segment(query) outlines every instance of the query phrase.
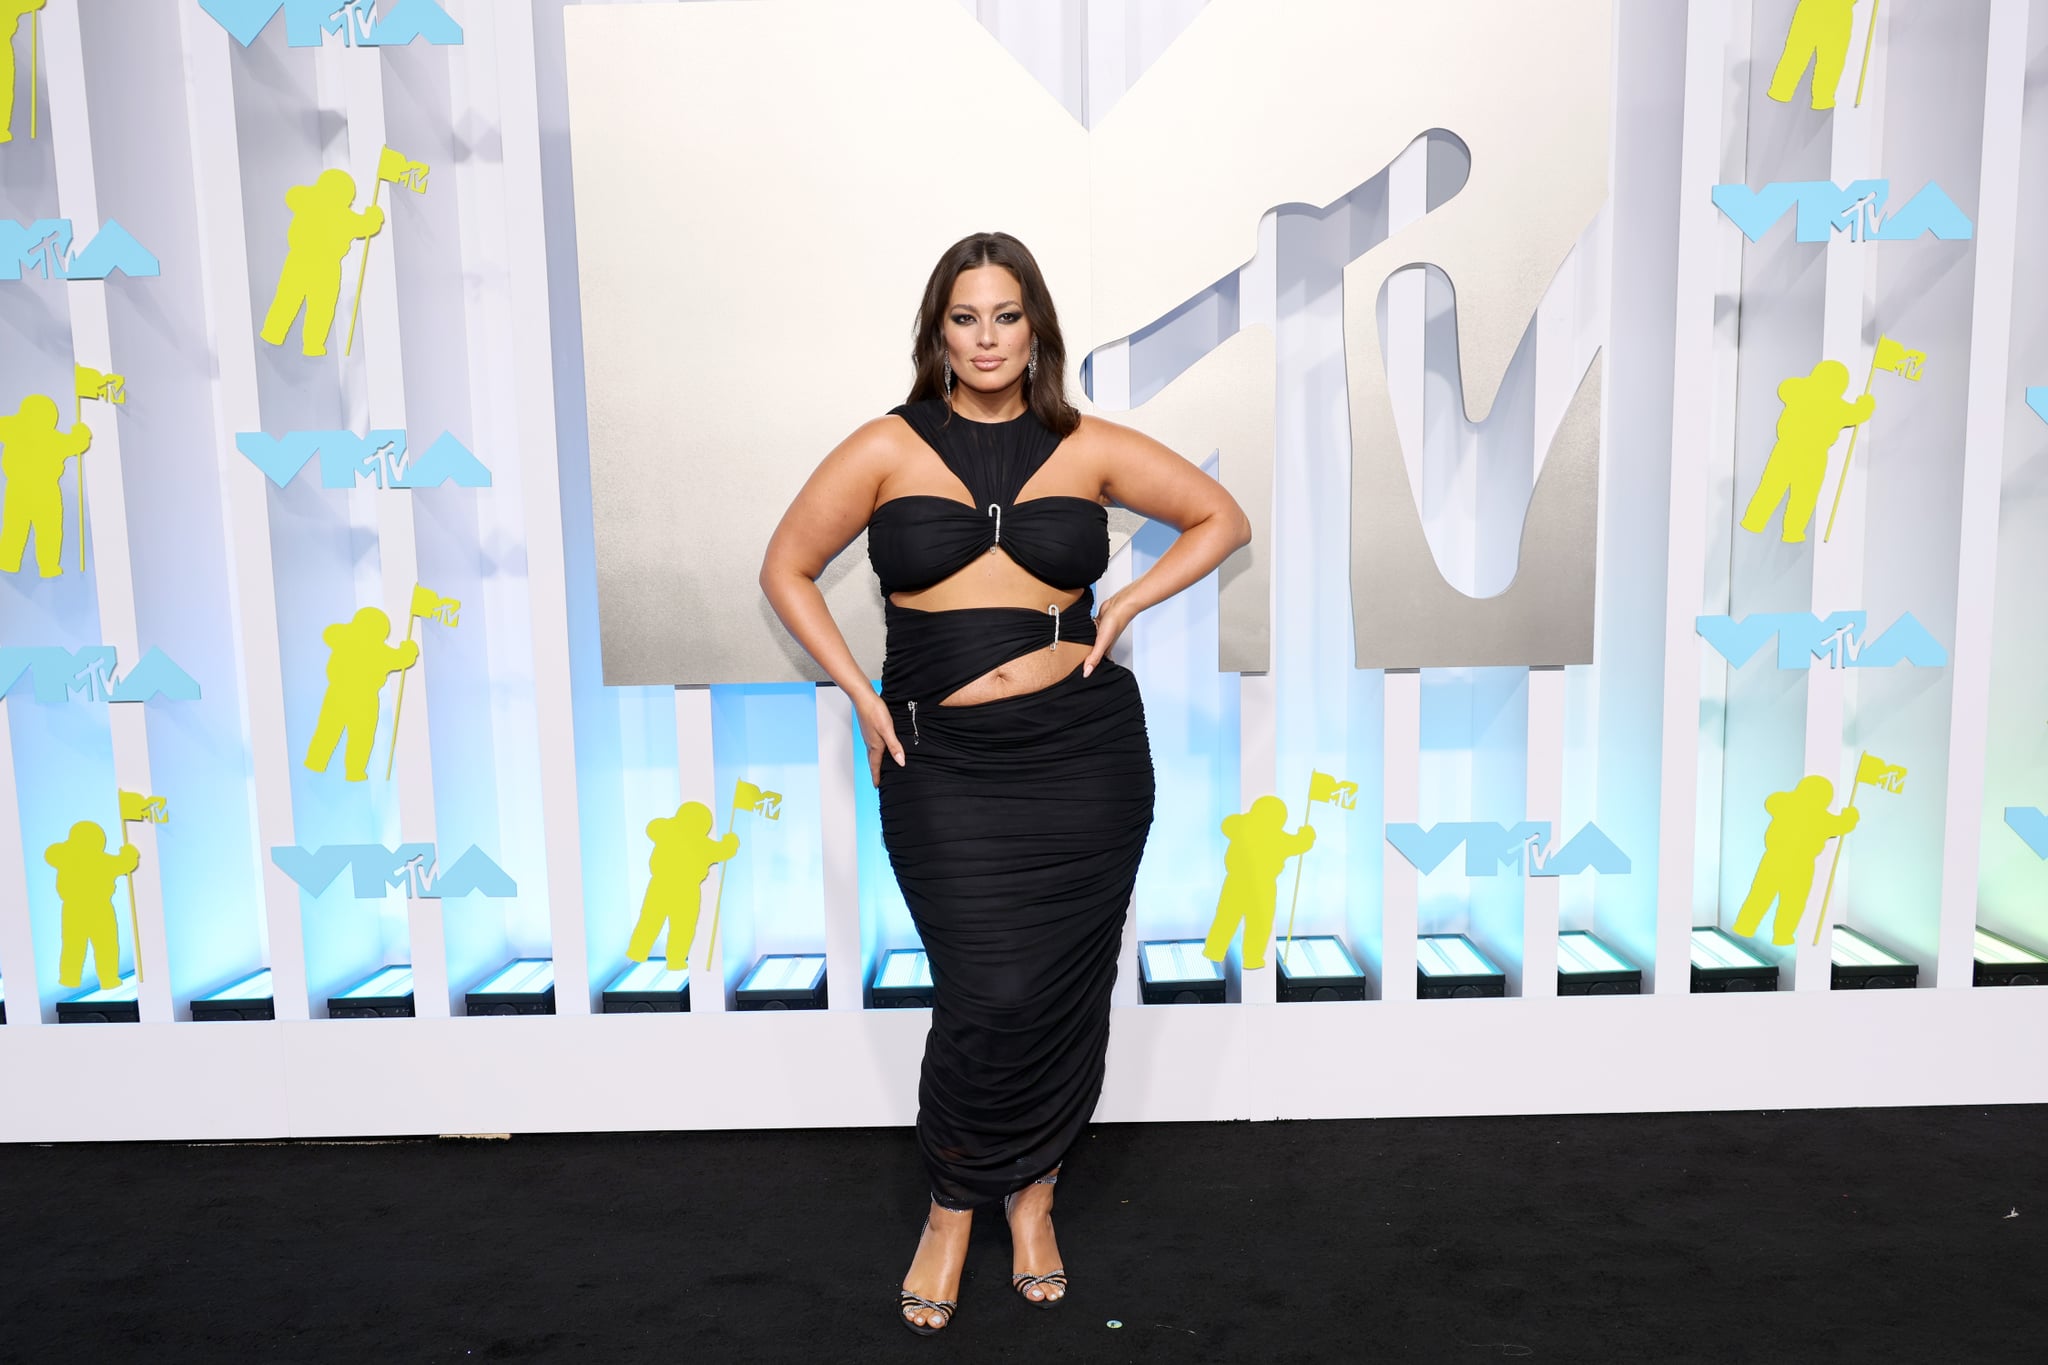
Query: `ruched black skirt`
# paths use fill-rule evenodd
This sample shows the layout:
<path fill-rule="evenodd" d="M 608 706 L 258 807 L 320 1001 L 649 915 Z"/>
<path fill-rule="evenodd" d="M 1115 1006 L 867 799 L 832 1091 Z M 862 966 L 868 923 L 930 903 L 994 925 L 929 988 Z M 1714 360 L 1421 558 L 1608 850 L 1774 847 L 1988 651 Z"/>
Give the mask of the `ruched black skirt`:
<path fill-rule="evenodd" d="M 888 696 L 907 765 L 884 759 L 879 795 L 882 838 L 932 967 L 934 1004 L 920 1076 L 917 1133 L 933 1196 L 942 1206 L 964 1210 L 996 1201 L 1058 1166 L 1095 1108 L 1104 1076 L 1111 998 L 1126 915 L 1153 814 L 1154 778 L 1142 700 L 1131 671 L 1106 658 L 1087 678 L 1077 668 L 1047 688 L 973 705 L 945 706 L 923 697 L 912 722 L 905 697 Z M 958 630 L 968 623 L 959 613 L 912 613 L 891 622 L 892 658 L 921 631 Z"/>

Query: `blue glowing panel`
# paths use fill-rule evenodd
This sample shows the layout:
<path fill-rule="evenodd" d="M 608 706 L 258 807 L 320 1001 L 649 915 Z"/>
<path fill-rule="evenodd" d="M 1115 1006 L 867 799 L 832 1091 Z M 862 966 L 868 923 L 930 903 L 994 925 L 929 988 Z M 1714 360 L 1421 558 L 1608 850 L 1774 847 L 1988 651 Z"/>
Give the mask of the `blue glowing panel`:
<path fill-rule="evenodd" d="M 826 961 L 822 955 L 769 955 L 761 959 L 740 986 L 739 990 L 809 990 L 814 988 L 825 971 Z"/>
<path fill-rule="evenodd" d="M 395 998 L 411 993 L 413 989 L 413 972 L 410 964 L 394 964 L 382 968 L 370 977 L 347 990 L 338 997 L 342 999 Z"/>
<path fill-rule="evenodd" d="M 551 959 L 518 959 L 502 968 L 472 990 L 476 994 L 541 994 L 554 985 L 554 965 Z"/>
<path fill-rule="evenodd" d="M 106 1004 L 135 1002 L 138 997 L 138 986 L 136 977 L 132 974 L 122 978 L 120 982 L 112 988 L 87 990 L 71 998 L 74 1002 L 84 1004 Z"/>
<path fill-rule="evenodd" d="M 263 968 L 242 978 L 219 990 L 200 998 L 209 1001 L 241 1001 L 266 999 L 272 996 L 271 968 Z"/>
<path fill-rule="evenodd" d="M 1464 935 L 1424 935 L 1417 940 L 1417 967 L 1427 976 L 1470 976 L 1503 975 L 1501 970 L 1484 957 Z"/>
<path fill-rule="evenodd" d="M 1561 974 L 1570 975 L 1634 971 L 1634 967 L 1609 950 L 1598 938 L 1585 931 L 1567 931 L 1558 936 L 1558 966 Z"/>
<path fill-rule="evenodd" d="M 1339 939 L 1333 936 L 1295 938 L 1290 944 L 1282 941 L 1282 961 L 1291 976 L 1309 978 L 1359 977 L 1363 975 Z"/>
<path fill-rule="evenodd" d="M 612 992 L 679 992 L 688 979 L 688 968 L 670 971 L 665 959 L 651 958 L 645 962 L 631 964 L 605 988 Z"/>
<path fill-rule="evenodd" d="M 1978 927 L 1975 931 L 1973 955 L 1975 961 L 1987 964 L 2037 964 L 2048 963 L 2048 957 Z"/>
<path fill-rule="evenodd" d="M 1145 979 L 1154 982 L 1210 981 L 1223 979 L 1222 965 L 1202 956 L 1203 943 L 1199 940 L 1150 942 L 1140 945 Z"/>
<path fill-rule="evenodd" d="M 1831 961 L 1833 965 L 1876 968 L 1907 967 L 1913 965 L 1867 937 L 1848 927 L 1837 925 L 1831 937 Z"/>
<path fill-rule="evenodd" d="M 929 988 L 933 985 L 927 955 L 921 950 L 899 949 L 890 951 L 885 957 L 876 985 L 883 988 Z"/>
<path fill-rule="evenodd" d="M 1769 963 L 1718 928 L 1694 928 L 1690 942 L 1691 964 L 1704 970 L 1725 969 L 1751 969 L 1769 967 Z"/>

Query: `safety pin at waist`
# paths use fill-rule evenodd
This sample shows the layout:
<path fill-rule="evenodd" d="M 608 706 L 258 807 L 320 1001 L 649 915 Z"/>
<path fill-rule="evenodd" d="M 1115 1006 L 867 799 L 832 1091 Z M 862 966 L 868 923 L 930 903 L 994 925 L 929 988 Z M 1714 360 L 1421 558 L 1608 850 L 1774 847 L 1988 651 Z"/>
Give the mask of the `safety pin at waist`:
<path fill-rule="evenodd" d="M 1053 617 L 1054 628 L 1052 641 L 1047 648 L 1055 649 L 1060 640 L 1059 633 L 1059 619 L 1061 608 L 1057 605 L 1049 604 L 1046 609 Z"/>
<path fill-rule="evenodd" d="M 1001 508 L 999 504 L 991 503 L 988 510 L 995 517 L 995 538 L 990 548 L 992 552 L 1000 543 L 1000 532 Z"/>

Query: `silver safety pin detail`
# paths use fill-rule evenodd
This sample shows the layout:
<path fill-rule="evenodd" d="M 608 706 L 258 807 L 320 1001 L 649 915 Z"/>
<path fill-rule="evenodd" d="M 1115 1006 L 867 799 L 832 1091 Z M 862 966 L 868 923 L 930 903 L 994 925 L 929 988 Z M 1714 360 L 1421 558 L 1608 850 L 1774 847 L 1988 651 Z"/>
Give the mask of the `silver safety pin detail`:
<path fill-rule="evenodd" d="M 1059 642 L 1059 624 L 1060 606 L 1049 604 L 1046 610 L 1053 618 L 1054 629 L 1052 643 L 1047 647 L 1054 650 Z"/>
<path fill-rule="evenodd" d="M 991 503 L 988 509 L 995 519 L 995 538 L 990 548 L 992 552 L 1000 543 L 1001 506 L 996 503 Z"/>
<path fill-rule="evenodd" d="M 921 735 L 917 726 L 917 708 L 918 704 L 916 700 L 909 700 L 908 705 L 909 716 L 913 726 L 914 744 L 921 743 Z"/>

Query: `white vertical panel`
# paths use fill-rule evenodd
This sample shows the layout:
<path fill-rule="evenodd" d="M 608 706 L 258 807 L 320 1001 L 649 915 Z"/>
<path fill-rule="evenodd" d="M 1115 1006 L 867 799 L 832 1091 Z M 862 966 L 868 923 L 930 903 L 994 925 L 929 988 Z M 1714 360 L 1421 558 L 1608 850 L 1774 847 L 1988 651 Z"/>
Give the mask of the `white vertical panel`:
<path fill-rule="evenodd" d="M 233 599 L 231 603 L 254 790 L 268 959 L 276 1020 L 309 1018 L 299 887 L 269 858 L 270 849 L 296 845 L 265 475 L 235 449 L 233 433 L 261 429 L 239 157 L 228 34 L 195 5 L 180 8 L 187 121 L 192 131 L 200 261 L 207 303 L 206 331 L 214 359 L 213 403 L 215 436 Z"/>
<path fill-rule="evenodd" d="M 588 975 L 562 523 L 550 337 L 553 329 L 547 289 L 548 249 L 543 218 L 540 134 L 531 0 L 516 0 L 498 31 L 500 109 L 509 282 L 517 311 L 511 343 L 514 374 L 513 395 L 525 553 L 551 944 L 557 982 L 556 1007 L 560 1014 L 589 1013 L 594 993 Z"/>
<path fill-rule="evenodd" d="M 1245 673 L 1239 675 L 1239 794 L 1237 811 L 1246 811 L 1257 798 L 1277 791 L 1277 726 L 1275 681 L 1271 673 Z M 1240 999 L 1243 1004 L 1270 1004 L 1276 1001 L 1278 973 L 1278 943 L 1268 956 L 1268 969 L 1240 973 Z M 1296 875 L 1291 868 L 1282 873 L 1280 886 L 1292 886 Z M 1276 917 L 1275 934 L 1285 934 L 1287 921 Z"/>
<path fill-rule="evenodd" d="M 856 719 L 850 699 L 837 685 L 821 684 L 816 689 L 820 817 L 823 865 L 823 912 L 829 1007 L 834 1010 L 861 1010 L 864 1006 L 864 971 L 861 956 L 858 850 L 855 782 L 869 780 L 866 772 L 856 773 Z"/>
<path fill-rule="evenodd" d="M 1129 339 L 1120 338 L 1097 349 L 1091 357 L 1091 399 L 1099 410 L 1117 412 L 1128 411 L 1130 388 Z M 1112 1007 L 1140 1005 L 1138 947 L 1141 931 L 1139 910 L 1134 891 L 1132 903 L 1127 912 L 1112 996 Z M 1098 585 L 1097 603 L 1105 601 L 1132 581 L 1135 536 L 1113 555 Z M 1107 657 L 1127 667 L 1133 663 L 1133 632 L 1125 631 L 1112 646 Z"/>
<path fill-rule="evenodd" d="M 10 908 L 0 915 L 0 984 L 14 1003 L 7 1020 L 8 1024 L 37 1025 L 42 1023 L 32 932 L 26 895 L 26 866 L 20 839 L 19 805 L 13 774 L 9 704 L 0 699 L 0 756 L 7 760 L 0 763 L 0 903 Z"/>
<path fill-rule="evenodd" d="M 1956 636 L 1951 653 L 1952 683 L 1948 780 L 1944 818 L 1942 892 L 1935 985 L 1944 990 L 1972 985 L 1973 932 L 1976 923 L 1993 646 L 2000 493 L 2011 377 L 2009 371 L 2023 105 L 2026 71 L 2028 16 L 2026 0 L 1992 0 L 1985 91 L 1985 108 L 1963 473 L 1961 550 L 1958 567 Z"/>
<path fill-rule="evenodd" d="M 678 770 L 682 801 L 699 801 L 715 813 L 720 809 L 714 766 L 711 694 L 708 686 L 674 688 Z M 718 949 L 721 960 L 711 971 L 700 968 L 706 949 L 697 946 L 689 959 L 691 966 L 690 1008 L 693 1013 L 724 1013 L 727 1007 L 723 961 L 727 939 L 721 933 Z M 717 862 L 700 886 L 699 944 L 707 943 L 720 888 L 729 862 Z"/>
<path fill-rule="evenodd" d="M 369 239 L 361 264 L 360 309 L 352 356 L 342 359 L 344 374 L 360 375 L 360 389 L 349 392 L 351 429 L 406 428 L 406 411 L 394 244 L 400 225 L 387 196 L 378 196 L 387 217 L 382 231 Z M 403 677 L 403 693 L 409 700 L 396 725 L 394 775 L 401 842 L 437 843 L 428 707 L 431 642 L 415 629 L 411 637 L 421 646 L 418 662 Z M 354 50 L 329 46 L 317 54 L 323 92 L 339 86 L 348 135 L 347 162 L 361 201 L 365 190 L 377 185 L 378 159 L 385 142 L 382 64 Z M 418 578 L 413 503 L 410 497 L 376 496 L 376 490 L 358 489 L 354 497 L 373 497 L 380 577 L 378 597 L 400 636 L 410 622 L 411 595 Z M 446 1018 L 453 1012 L 439 898 L 408 897 L 407 924 L 418 1018 Z M 343 296 L 354 301 L 357 281 L 344 269 Z M 346 347 L 348 323 L 337 309 L 335 334 Z"/>
<path fill-rule="evenodd" d="M 1561 846 L 1576 830 L 1565 826 L 1563 797 L 1565 749 L 1566 669 L 1539 668 L 1528 670 L 1528 743 L 1525 810 L 1529 819 L 1549 821 L 1554 835 L 1553 849 Z M 1556 996 L 1556 955 L 1562 877 L 1528 877 L 1524 890 L 1524 915 L 1520 994 L 1530 999 Z M 1595 874 L 1581 874 L 1573 880 L 1582 881 Z"/>
<path fill-rule="evenodd" d="M 1665 680 L 1659 832 L 1658 936 L 1652 987 L 1659 993 L 1684 993 L 1690 990 L 1689 933 L 1694 921 L 1696 830 L 1701 788 L 1701 713 L 1704 666 L 1694 624 L 1706 592 L 1709 476 L 1719 409 L 1716 312 L 1726 276 L 1719 218 L 1709 194 L 1721 175 L 1725 68 L 1729 57 L 1731 0 L 1695 0 L 1688 12 L 1684 130 L 1679 177 L 1677 300 L 1665 626 Z"/>
<path fill-rule="evenodd" d="M 1421 777 L 1420 762 L 1421 674 L 1415 671 L 1388 671 L 1385 676 L 1383 794 L 1384 820 L 1388 825 L 1419 820 Z M 1415 969 L 1419 879 L 1417 869 L 1402 856 L 1383 850 L 1381 1000 L 1408 1001 L 1416 999 Z"/>
<path fill-rule="evenodd" d="M 1874 443 L 1883 439 L 1882 423 L 1869 423 L 1859 430 L 1855 457 L 1841 486 L 1841 509 L 1826 540 L 1841 465 L 1832 462 L 1809 541 L 1812 555 L 1810 610 L 1817 616 L 1863 606 L 1867 522 L 1862 503 Z M 1822 356 L 1844 363 L 1852 377 L 1849 399 L 1858 393 L 1854 377 L 1867 374 L 1876 336 L 1866 337 L 1866 322 L 1875 312 L 1875 255 L 1862 243 L 1836 233 L 1824 249 L 1826 274 L 1822 332 Z M 1847 668 L 1810 667 L 1807 671 L 1804 773 L 1826 776 L 1835 786 L 1838 804 L 1849 799 L 1857 756 L 1852 741 L 1853 675 Z M 1851 98 L 1839 99 L 1831 117 L 1830 177 L 1845 185 L 1881 166 L 1885 65 L 1881 46 L 1870 64 L 1872 78 L 1860 108 Z M 1828 920 L 1840 924 L 1847 920 L 1851 859 L 1840 860 L 1830 896 L 1826 871 L 1817 874 L 1791 966 L 1794 990 L 1831 990 L 1830 937 L 1814 935 L 1826 897 Z M 1822 860 L 1833 866 L 1832 844 Z M 1882 28 L 1886 13 L 1875 16 Z"/>
<path fill-rule="evenodd" d="M 114 646 L 121 670 L 132 669 L 141 656 L 131 570 L 119 418 L 100 423 L 83 463 L 90 562 L 104 644 Z M 81 235 L 98 230 L 99 217 L 80 28 L 76 9 L 64 7 L 46 14 L 44 48 L 52 125 L 65 131 L 54 143 L 59 212 L 74 221 Z M 130 880 L 136 923 L 135 968 L 140 975 L 139 1012 L 144 1023 L 171 1022 L 173 1010 L 163 917 L 163 897 L 154 826 L 144 821 L 127 830 L 127 840 L 140 850 L 141 862 Z M 73 360 L 104 370 L 120 370 L 111 355 L 104 281 L 75 281 L 68 283 Z M 152 795 L 145 707 L 155 703 L 131 703 L 108 706 L 116 776 L 121 789 Z M 117 829 L 108 829 L 109 845 L 118 849 Z"/>

